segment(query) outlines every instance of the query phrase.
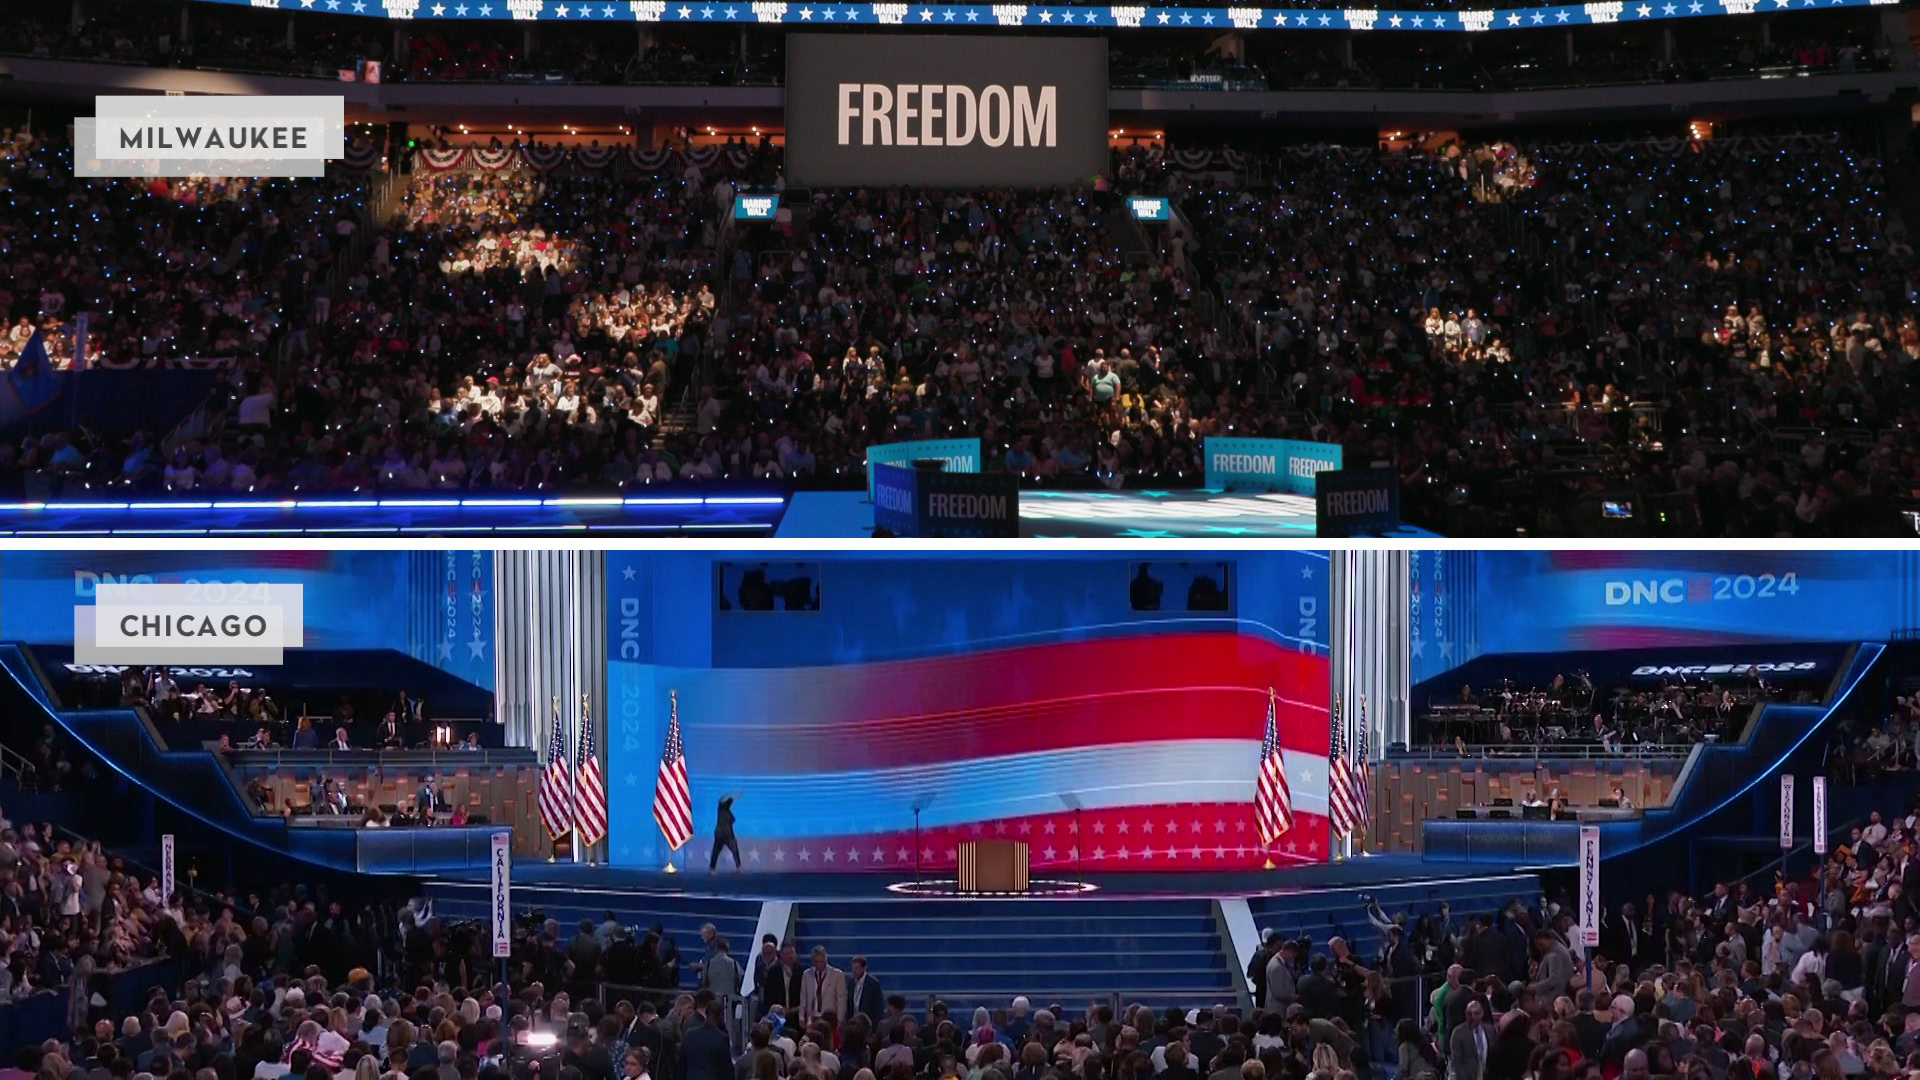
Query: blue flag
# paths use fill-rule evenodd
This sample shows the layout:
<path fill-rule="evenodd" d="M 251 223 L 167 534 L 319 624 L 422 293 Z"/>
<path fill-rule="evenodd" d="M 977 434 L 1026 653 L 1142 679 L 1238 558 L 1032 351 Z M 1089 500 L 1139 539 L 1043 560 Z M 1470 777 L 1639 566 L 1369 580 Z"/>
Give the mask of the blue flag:
<path fill-rule="evenodd" d="M 49 404 L 60 395 L 61 384 L 46 350 L 42 332 L 35 330 L 23 349 L 15 365 L 7 374 L 6 382 L 21 411 L 25 413 L 35 413 Z"/>

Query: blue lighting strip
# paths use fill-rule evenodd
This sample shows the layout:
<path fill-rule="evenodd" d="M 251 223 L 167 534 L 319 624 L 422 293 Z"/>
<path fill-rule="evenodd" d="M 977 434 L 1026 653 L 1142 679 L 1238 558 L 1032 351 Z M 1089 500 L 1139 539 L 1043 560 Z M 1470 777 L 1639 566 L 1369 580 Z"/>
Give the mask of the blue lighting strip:
<path fill-rule="evenodd" d="M 262 500 L 99 502 L 54 501 L 0 503 L 0 536 L 231 536 L 471 533 L 519 534 L 579 532 L 651 534 L 688 531 L 766 534 L 776 527 L 787 506 L 786 496 L 735 490 L 736 494 L 708 495 L 692 490 L 683 495 L 345 499 L 333 498 Z"/>
<path fill-rule="evenodd" d="M 1469 11 L 1402 11 L 1370 8 L 1306 9 L 1172 7 L 867 3 L 831 3 L 808 0 L 592 0 L 198 0 L 203 2 L 432 21 L 462 20 L 669 23 L 780 24 L 828 28 L 845 25 L 920 27 L 965 25 L 1019 28 L 1164 28 L 1479 31 L 1527 27 L 1603 25 L 1666 19 L 1859 6 L 1896 6 L 1896 0 L 1601 0 L 1582 4 Z"/>

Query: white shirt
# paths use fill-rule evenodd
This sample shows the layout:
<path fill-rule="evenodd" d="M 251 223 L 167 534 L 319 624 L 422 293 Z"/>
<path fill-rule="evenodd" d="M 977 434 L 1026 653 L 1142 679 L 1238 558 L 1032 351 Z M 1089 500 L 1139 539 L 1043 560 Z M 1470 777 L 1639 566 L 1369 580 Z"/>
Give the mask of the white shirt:
<path fill-rule="evenodd" d="M 275 395 L 271 393 L 257 393 L 242 399 L 238 407 L 238 423 L 247 426 L 264 426 L 270 422 L 272 409 L 276 401 Z"/>

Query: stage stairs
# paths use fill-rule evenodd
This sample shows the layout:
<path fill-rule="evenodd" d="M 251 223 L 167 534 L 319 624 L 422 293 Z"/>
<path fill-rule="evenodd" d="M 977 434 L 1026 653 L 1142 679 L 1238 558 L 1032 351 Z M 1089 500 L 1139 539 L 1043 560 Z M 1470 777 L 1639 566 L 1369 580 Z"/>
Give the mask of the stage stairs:
<path fill-rule="evenodd" d="M 536 910 L 559 922 L 561 940 L 571 939 L 583 918 L 599 928 L 609 911 L 620 924 L 643 933 L 659 924 L 681 950 L 681 987 L 691 990 L 698 980 L 690 965 L 705 952 L 698 931 L 711 921 L 743 965 L 750 965 L 755 946 L 755 929 L 762 910 L 762 900 L 626 890 L 602 890 L 514 883 L 511 904 L 517 916 Z M 489 919 L 489 887 L 485 881 L 436 880 L 424 890 L 433 903 L 433 915 L 446 919 Z"/>
<path fill-rule="evenodd" d="M 865 955 L 888 992 L 904 994 L 912 1012 L 922 1012 L 930 996 L 944 1000 L 960 1022 L 977 1006 L 1006 1007 L 1015 996 L 1026 995 L 1036 1008 L 1059 1003 L 1073 1016 L 1082 1015 L 1090 1003 L 1142 1003 L 1162 1009 L 1170 1005 L 1235 1004 L 1238 999 L 1213 901 L 1203 898 L 1091 898 L 979 900 L 926 898 L 799 904 L 795 937 L 803 948 L 824 944 L 840 965 L 856 953 Z"/>
<path fill-rule="evenodd" d="M 1445 899 L 1459 919 L 1492 912 L 1512 900 L 1538 898 L 1540 881 L 1532 874 L 1502 875 L 1292 890 L 1222 901 L 1203 896 L 1080 897 L 1007 899 L 819 897 L 792 902 L 791 937 L 803 959 L 815 945 L 826 947 L 835 966 L 847 971 L 854 955 L 864 955 L 889 994 L 900 993 L 917 1015 L 937 996 L 963 1021 L 975 1006 L 1004 1007 L 1017 995 L 1027 996 L 1036 1008 L 1059 1004 L 1072 1016 L 1082 1016 L 1090 1004 L 1143 1004 L 1159 1009 L 1219 1004 L 1246 1008 L 1242 977 L 1252 934 L 1230 934 L 1225 910 L 1243 902 L 1255 928 L 1311 938 L 1320 949 L 1333 934 L 1342 934 L 1363 959 L 1377 951 L 1380 937 L 1365 920 L 1363 896 L 1375 896 L 1388 913 L 1432 914 Z M 598 925 L 608 911 L 630 928 L 663 925 L 682 950 L 683 968 L 700 954 L 699 926 L 712 921 L 744 962 L 750 962 L 757 925 L 769 924 L 761 900 L 645 890 L 516 884 L 512 897 L 516 914 L 538 908 L 570 937 L 582 918 Z M 483 881 L 435 880 L 426 886 L 437 916 L 485 919 L 488 891 Z M 683 987 L 693 987 L 694 975 L 683 970 Z"/>
<path fill-rule="evenodd" d="M 1436 914 L 1441 901 L 1447 902 L 1462 930 L 1469 915 L 1489 916 L 1515 898 L 1530 905 L 1540 897 L 1541 883 L 1535 874 L 1516 873 L 1325 889 L 1250 897 L 1246 903 L 1258 931 L 1276 930 L 1289 939 L 1309 937 L 1319 952 L 1333 935 L 1342 936 L 1362 962 L 1370 961 L 1380 950 L 1382 938 L 1365 917 L 1365 897 L 1374 897 L 1388 917 L 1405 912 L 1410 927 L 1422 916 Z"/>

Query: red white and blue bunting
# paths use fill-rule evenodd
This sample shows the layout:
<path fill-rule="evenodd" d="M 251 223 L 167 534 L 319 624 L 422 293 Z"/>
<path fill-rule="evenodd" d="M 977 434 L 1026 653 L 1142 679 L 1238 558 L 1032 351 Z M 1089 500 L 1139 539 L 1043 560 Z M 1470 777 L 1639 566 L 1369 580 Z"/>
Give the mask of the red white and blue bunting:
<path fill-rule="evenodd" d="M 384 0 L 362 15 L 384 11 L 389 18 L 428 22 L 538 20 L 575 23 L 758 24 L 1020 27 L 1036 28 L 1209 29 L 1221 30 L 1298 29 L 1350 31 L 1389 30 L 1458 32 L 1616 24 L 1755 14 L 1758 0 L 1609 0 L 1552 6 L 1434 12 L 1332 7 L 1247 8 L 1049 5 L 823 3 L 776 0 L 722 5 L 681 0 L 628 0 L 588 3 L 569 0 Z M 1765 11 L 1896 5 L 1896 0 L 1776 0 Z M 245 6 L 316 12 L 308 0 L 198 0 Z M 350 5 L 343 3 L 332 9 L 345 13 Z"/>
<path fill-rule="evenodd" d="M 625 148 L 590 146 L 572 148 L 537 143 L 533 146 L 420 148 L 415 163 L 430 171 L 499 171 L 525 167 L 543 172 L 566 168 L 596 171 L 614 167 L 623 160 L 633 170 L 645 173 L 676 172 L 687 163 L 708 171 L 736 171 L 745 167 L 751 156 L 747 148 L 712 146 L 689 150 Z"/>

